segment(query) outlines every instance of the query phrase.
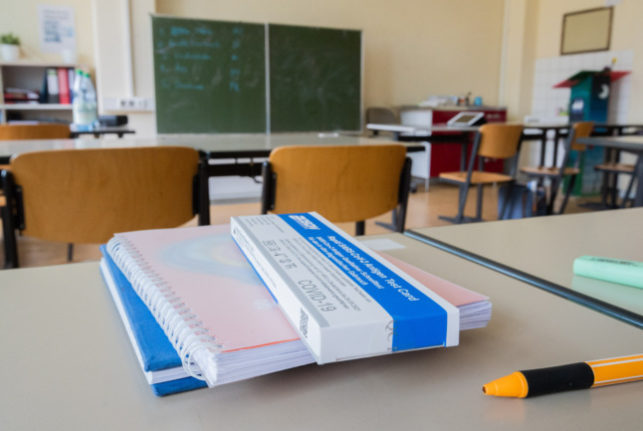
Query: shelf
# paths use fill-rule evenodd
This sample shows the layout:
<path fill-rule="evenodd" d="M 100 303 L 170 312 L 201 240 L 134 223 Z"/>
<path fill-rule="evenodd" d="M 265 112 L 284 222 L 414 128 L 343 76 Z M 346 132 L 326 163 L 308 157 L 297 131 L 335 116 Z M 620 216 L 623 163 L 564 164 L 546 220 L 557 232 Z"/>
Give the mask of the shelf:
<path fill-rule="evenodd" d="M 5 62 L 0 60 L 0 67 L 10 66 L 13 67 L 40 67 L 42 68 L 51 67 L 60 68 L 58 67 L 67 68 L 76 68 L 79 66 L 77 64 L 73 64 L 60 62 L 50 62 L 34 60 L 17 60 L 19 61 Z"/>
<path fill-rule="evenodd" d="M 72 104 L 23 104 L 17 103 L 15 104 L 0 104 L 0 110 L 35 110 L 72 110 Z"/>

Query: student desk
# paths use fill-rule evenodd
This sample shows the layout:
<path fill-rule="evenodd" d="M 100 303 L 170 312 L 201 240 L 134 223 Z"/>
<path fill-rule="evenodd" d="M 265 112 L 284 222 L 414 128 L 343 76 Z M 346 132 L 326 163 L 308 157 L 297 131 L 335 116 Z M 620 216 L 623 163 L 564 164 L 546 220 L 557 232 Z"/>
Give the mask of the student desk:
<path fill-rule="evenodd" d="M 573 260 L 582 255 L 591 255 L 643 261 L 643 208 L 636 208 L 557 216 L 552 216 L 441 227 L 414 229 L 406 232 L 412 237 L 531 284 L 566 298 L 643 328 L 643 290 L 573 275 Z"/>
<path fill-rule="evenodd" d="M 244 134 L 162 135 L 152 138 L 126 137 L 119 139 L 90 139 L 30 140 L 0 141 L 0 164 L 8 164 L 11 156 L 27 152 L 61 149 L 73 149 L 148 146 L 189 146 L 202 152 L 204 162 L 200 164 L 200 198 L 199 223 L 203 225 L 210 223 L 209 210 L 208 178 L 216 176 L 260 176 L 262 160 L 253 159 L 268 157 L 271 151 L 277 147 L 295 145 L 352 145 L 385 144 L 394 142 L 355 136 L 332 134 L 291 133 L 293 134 Z M 407 152 L 424 151 L 424 147 L 417 143 L 405 143 Z"/>
<path fill-rule="evenodd" d="M 105 126 L 87 130 L 80 131 L 76 130 L 72 130 L 70 133 L 70 138 L 77 138 L 83 136 L 93 136 L 96 138 L 106 135 L 115 135 L 119 138 L 121 138 L 125 135 L 130 134 L 134 134 L 135 131 L 126 127 L 116 126 Z"/>
<path fill-rule="evenodd" d="M 386 124 L 368 123 L 366 128 L 376 134 L 383 132 L 392 133 L 394 139 L 401 141 L 427 141 L 433 143 L 449 142 L 468 143 L 471 134 L 476 132 L 480 126 L 457 127 L 440 124 L 425 127 L 397 124 Z M 531 141 L 535 140 L 540 142 L 539 159 L 539 166 L 545 166 L 547 143 L 550 138 L 554 143 L 552 160 L 557 160 L 558 148 L 557 144 L 560 139 L 567 137 L 569 124 L 551 123 L 533 123 L 525 122 L 522 141 Z M 639 133 L 643 127 L 642 124 L 597 123 L 591 136 L 621 136 Z M 461 162 L 461 170 L 465 170 L 464 162 Z M 450 132 L 447 134 L 432 134 Z M 608 154 L 610 160 L 614 157 Z"/>
<path fill-rule="evenodd" d="M 491 297 L 494 312 L 488 327 L 462 333 L 459 347 L 418 351 L 320 366 L 307 366 L 228 385 L 157 398 L 148 387 L 111 298 L 102 281 L 97 262 L 1 271 L 0 276 L 0 338 L 3 344 L 0 359 L 0 415 L 3 429 L 194 429 L 331 430 L 419 429 L 522 430 L 563 429 L 640 429 L 642 382 L 631 383 L 524 400 L 486 397 L 480 392 L 483 383 L 516 370 L 637 353 L 643 345 L 643 331 L 608 317 L 399 234 L 384 235 L 404 248 L 387 251 L 392 255 Z"/>
<path fill-rule="evenodd" d="M 460 152 L 459 171 L 466 171 L 467 165 L 468 145 L 473 140 L 472 135 L 478 131 L 480 126 L 450 126 L 446 124 L 435 124 L 425 127 L 397 124 L 387 124 L 369 123 L 365 127 L 376 135 L 380 132 L 392 133 L 395 140 L 409 142 L 423 142 L 426 148 L 423 160 L 416 157 L 412 172 L 414 176 L 425 178 L 425 187 L 428 191 L 430 177 L 438 177 L 440 168 L 431 170 L 431 144 L 456 144 L 465 147 Z M 549 139 L 549 131 L 554 131 L 555 143 L 569 125 L 553 124 L 525 124 L 525 129 L 522 137 L 522 141 L 535 140 L 540 141 L 540 164 L 544 164 L 547 140 Z M 557 146 L 554 146 L 554 157 L 557 151 Z"/>

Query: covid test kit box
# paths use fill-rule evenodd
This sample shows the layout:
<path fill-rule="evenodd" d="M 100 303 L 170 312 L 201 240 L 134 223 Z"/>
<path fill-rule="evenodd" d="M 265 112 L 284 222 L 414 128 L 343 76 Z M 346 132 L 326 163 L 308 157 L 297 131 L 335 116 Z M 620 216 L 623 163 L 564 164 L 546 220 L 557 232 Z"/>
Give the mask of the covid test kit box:
<path fill-rule="evenodd" d="M 245 216 L 231 218 L 231 232 L 234 239 L 319 364 L 414 349 L 457 345 L 459 334 L 459 312 L 457 308 L 368 249 L 315 212 L 298 214 Z"/>

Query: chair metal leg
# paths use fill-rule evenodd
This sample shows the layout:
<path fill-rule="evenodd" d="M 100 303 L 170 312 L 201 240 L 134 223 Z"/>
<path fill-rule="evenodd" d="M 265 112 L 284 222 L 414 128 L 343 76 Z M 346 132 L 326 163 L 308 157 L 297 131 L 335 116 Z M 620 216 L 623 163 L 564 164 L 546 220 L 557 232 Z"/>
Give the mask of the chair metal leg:
<path fill-rule="evenodd" d="M 632 174 L 625 193 L 621 206 L 623 208 L 625 208 L 630 200 L 630 196 L 633 186 L 634 180 L 635 182 L 635 176 L 636 175 Z M 637 186 L 640 187 L 640 184 Z"/>
<path fill-rule="evenodd" d="M 68 243 L 67 246 L 67 262 L 69 263 L 73 261 L 74 248 L 74 244 L 72 243 Z"/>
<path fill-rule="evenodd" d="M 397 209 L 396 219 L 394 219 L 394 220 L 396 227 L 396 231 L 402 233 L 404 232 L 405 228 L 405 224 L 407 208 L 406 205 L 400 205 Z"/>
<path fill-rule="evenodd" d="M 577 175 L 572 175 L 569 181 L 567 188 L 565 192 L 563 201 L 559 210 L 558 214 L 563 214 L 567 205 L 570 196 L 576 180 Z M 552 209 L 553 207 L 553 198 L 552 200 Z"/>
<path fill-rule="evenodd" d="M 618 190 L 617 186 L 618 178 L 618 174 L 614 173 L 612 173 L 610 180 L 610 190 L 609 188 L 610 194 L 610 205 L 609 203 L 610 208 L 618 208 Z"/>
<path fill-rule="evenodd" d="M 605 207 L 609 206 L 608 205 L 608 197 L 609 193 L 610 181 L 609 177 L 610 173 L 604 172 L 603 174 L 601 190 L 601 205 Z"/>
<path fill-rule="evenodd" d="M 198 171 L 197 175 L 198 179 L 198 224 L 201 226 L 210 224 L 209 175 L 208 171 L 209 166 L 208 159 L 204 154 L 201 154 L 198 166 Z"/>
<path fill-rule="evenodd" d="M 391 223 L 388 223 L 376 221 L 376 225 L 378 225 L 397 232 L 404 232 L 408 202 L 411 180 L 410 172 L 411 170 L 411 159 L 407 157 L 403 166 L 402 172 L 400 177 L 400 181 L 398 193 L 398 206 L 392 210 L 392 219 Z"/>
<path fill-rule="evenodd" d="M 19 263 L 16 236 L 16 231 L 20 223 L 16 220 L 16 215 L 19 211 L 16 207 L 17 204 L 15 182 L 14 184 L 13 176 L 10 171 L 0 171 L 1 186 L 4 192 L 6 204 L 0 208 L 0 218 L 2 219 L 5 259 L 4 268 L 19 268 Z"/>
<path fill-rule="evenodd" d="M 498 218 L 499 220 L 503 220 L 505 216 L 505 212 L 506 212 L 510 197 L 511 197 L 511 193 L 513 190 L 514 184 L 513 180 L 512 182 L 507 183 L 504 193 L 504 199 L 502 205 L 499 210 Z"/>
<path fill-rule="evenodd" d="M 355 227 L 355 235 L 357 236 L 364 235 L 365 233 L 365 221 L 357 221 Z"/>
<path fill-rule="evenodd" d="M 18 268 L 18 256 L 15 229 L 10 220 L 10 209 L 6 206 L 0 207 L 3 230 L 3 236 L 5 259 L 4 268 Z"/>
<path fill-rule="evenodd" d="M 477 192 L 476 213 L 476 220 L 482 220 L 482 213 L 483 193 L 483 189 L 482 185 L 477 185 Z"/>
<path fill-rule="evenodd" d="M 546 210 L 547 215 L 549 215 L 554 214 L 554 210 L 555 200 L 557 196 L 558 190 L 562 182 L 562 178 L 561 176 L 561 181 L 553 180 L 552 179 L 551 185 L 551 189 L 550 198 L 547 207 L 547 212 Z M 571 187 L 568 187 L 569 191 L 571 191 Z M 570 185 L 571 183 L 571 178 L 570 180 Z"/>
<path fill-rule="evenodd" d="M 455 219 L 455 223 L 462 223 L 464 216 L 464 210 L 466 203 L 467 198 L 469 189 L 469 184 L 466 184 L 459 187 L 459 199 L 458 212 Z"/>

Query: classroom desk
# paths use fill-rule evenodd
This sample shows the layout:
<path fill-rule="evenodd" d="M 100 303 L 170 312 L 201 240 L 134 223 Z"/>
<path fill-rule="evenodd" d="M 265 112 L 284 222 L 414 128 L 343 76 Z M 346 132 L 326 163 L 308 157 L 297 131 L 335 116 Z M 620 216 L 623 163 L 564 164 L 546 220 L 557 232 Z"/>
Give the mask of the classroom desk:
<path fill-rule="evenodd" d="M 573 275 L 572 267 L 574 259 L 582 255 L 593 255 L 643 261 L 643 223 L 643 209 L 636 208 L 557 216 L 552 216 L 441 227 L 414 229 L 407 231 L 407 235 L 535 286 L 637 326 L 643 329 L 643 290 Z"/>
<path fill-rule="evenodd" d="M 468 145 L 473 139 L 472 135 L 479 130 L 480 126 L 450 126 L 446 124 L 436 124 L 426 127 L 421 127 L 397 124 L 387 124 L 370 123 L 365 126 L 377 136 L 380 132 L 393 133 L 393 138 L 399 141 L 416 142 L 422 142 L 426 145 L 439 144 L 458 144 L 464 146 L 464 151 L 460 150 L 460 165 L 459 170 L 463 171 L 467 169 L 467 161 Z M 540 150 L 540 165 L 544 164 L 547 141 L 550 137 L 549 132 L 553 130 L 555 143 L 566 131 L 569 126 L 555 123 L 549 124 L 541 123 L 537 124 L 525 123 L 521 141 L 537 140 L 541 143 Z M 426 152 L 428 159 L 427 163 L 429 172 L 426 179 L 426 188 L 431 177 L 430 164 L 430 148 L 427 148 Z M 557 146 L 554 146 L 554 156 L 557 152 Z"/>
<path fill-rule="evenodd" d="M 267 158 L 273 149 L 283 146 L 300 145 L 354 145 L 385 144 L 394 142 L 355 136 L 349 136 L 332 133 L 328 134 L 294 133 L 291 134 L 244 134 L 162 135 L 152 138 L 124 137 L 120 139 L 85 139 L 29 140 L 14 140 L 0 141 L 0 164 L 8 164 L 11 156 L 27 152 L 62 149 L 113 148 L 144 146 L 187 146 L 199 150 L 209 162 L 200 164 L 200 177 L 201 183 L 200 194 L 199 224 L 210 224 L 209 209 L 209 193 L 208 178 L 218 176 L 260 176 L 262 161 L 254 158 Z M 424 151 L 424 147 L 416 142 L 404 143 L 408 152 Z"/>
<path fill-rule="evenodd" d="M 101 127 L 95 128 L 91 130 L 84 130 L 80 131 L 76 130 L 72 130 L 70 133 L 70 137 L 72 139 L 90 135 L 96 138 L 106 135 L 115 135 L 119 138 L 121 138 L 125 135 L 130 134 L 134 134 L 135 131 L 126 127 L 116 126 L 110 127 Z"/>
<path fill-rule="evenodd" d="M 480 430 L 605 429 L 632 430 L 640 428 L 642 382 L 551 395 L 526 400 L 485 397 L 481 392 L 482 384 L 515 370 L 630 354 L 643 350 L 643 334 L 640 330 L 444 252 L 399 234 L 382 236 L 405 248 L 390 250 L 390 254 L 491 297 L 494 312 L 488 327 L 462 333 L 459 347 L 410 352 L 321 366 L 311 365 L 232 384 L 159 398 L 155 397 L 146 382 L 109 294 L 101 279 L 97 262 L 0 271 L 0 338 L 4 346 L 0 359 L 0 415 L 3 429 L 247 429 L 280 430 L 473 429 Z"/>
<path fill-rule="evenodd" d="M 366 125 L 367 130 L 371 130 L 375 134 L 382 132 L 391 132 L 396 140 L 405 141 L 413 141 L 432 140 L 436 141 L 447 140 L 453 142 L 467 138 L 469 134 L 477 132 L 480 126 L 451 126 L 444 124 L 437 124 L 426 127 L 420 127 L 397 124 L 370 123 Z M 450 134 L 432 135 L 439 132 L 440 133 L 448 132 Z"/>
<path fill-rule="evenodd" d="M 637 155 L 637 160 L 635 170 L 635 175 L 637 179 L 637 187 L 633 205 L 638 207 L 643 206 L 643 136 L 639 135 L 637 136 L 612 136 L 583 138 L 579 138 L 578 142 L 583 144 L 603 147 L 633 153 Z"/>
<path fill-rule="evenodd" d="M 379 124 L 374 123 L 365 125 L 367 129 L 372 131 L 376 134 L 380 132 L 390 132 L 396 140 L 405 141 L 429 141 L 438 142 L 446 140 L 456 142 L 468 139 L 470 133 L 476 133 L 480 126 L 457 127 L 440 124 L 427 127 L 420 127 L 397 124 Z M 569 124 L 556 123 L 528 123 L 523 123 L 524 129 L 522 141 L 536 140 L 540 142 L 539 166 L 545 166 L 547 143 L 550 139 L 555 143 L 568 135 Z M 640 133 L 643 124 L 596 123 L 592 136 L 622 136 Z M 558 145 L 554 145 L 553 152 L 553 160 L 557 160 Z M 454 132 L 447 135 L 432 135 L 432 132 Z"/>
<path fill-rule="evenodd" d="M 267 157 L 273 149 L 281 146 L 298 145 L 356 145 L 389 143 L 393 142 L 357 136 L 351 136 L 327 134 L 292 134 L 267 135 L 263 134 L 226 134 L 216 135 L 212 134 L 194 135 L 162 135 L 147 138 L 126 136 L 121 139 L 102 138 L 98 139 L 57 139 L 27 140 L 0 140 L 0 163 L 6 163 L 11 156 L 27 152 L 63 149 L 112 148 L 139 146 L 187 146 L 206 152 L 211 159 L 225 159 Z M 423 146 L 413 143 L 406 143 L 407 152 L 424 151 Z"/>

